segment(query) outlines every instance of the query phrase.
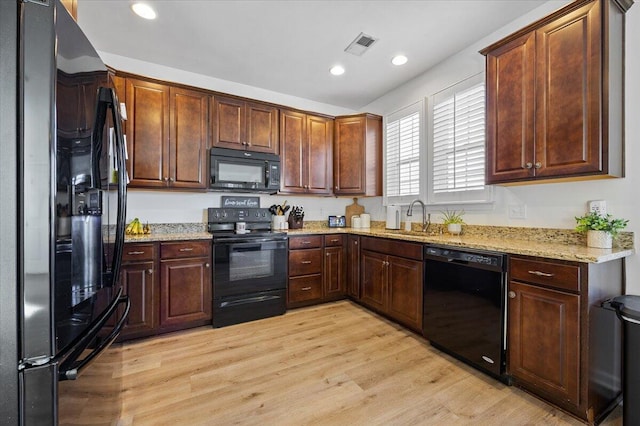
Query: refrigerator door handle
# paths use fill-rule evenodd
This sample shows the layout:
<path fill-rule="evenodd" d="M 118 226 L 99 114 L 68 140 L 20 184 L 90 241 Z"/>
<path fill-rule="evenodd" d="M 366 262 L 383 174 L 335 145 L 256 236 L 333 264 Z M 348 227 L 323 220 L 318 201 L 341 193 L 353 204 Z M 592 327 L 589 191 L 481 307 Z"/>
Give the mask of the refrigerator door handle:
<path fill-rule="evenodd" d="M 119 111 L 119 104 L 116 93 L 113 89 L 101 86 L 98 90 L 98 95 L 97 110 L 95 115 L 96 119 L 93 137 L 100 149 L 95 151 L 100 152 L 102 147 L 102 138 L 104 127 L 106 120 L 107 108 L 111 108 L 111 114 L 114 128 L 115 138 L 115 154 L 118 168 L 117 197 L 117 208 L 116 229 L 112 262 L 108 279 L 110 281 L 107 285 L 114 288 L 118 279 L 124 246 L 125 224 L 126 217 L 127 179 L 124 140 L 122 129 L 121 117 Z M 94 164 L 99 162 L 95 159 Z"/>
<path fill-rule="evenodd" d="M 70 362 L 74 362 L 94 339 L 116 310 L 122 298 L 123 289 L 120 288 L 116 296 L 105 310 L 87 327 L 85 332 L 79 335 L 65 347 L 56 354 L 50 361 L 52 363 L 59 362 L 63 366 Z"/>
<path fill-rule="evenodd" d="M 99 355 L 110 346 L 120 333 L 124 326 L 130 310 L 131 304 L 130 300 L 128 296 L 120 296 L 116 301 L 115 306 L 125 303 L 124 311 L 119 321 L 113 328 L 109 335 L 89 354 L 79 361 L 74 357 L 70 357 L 61 364 L 58 377 L 60 381 L 67 380 L 75 380 L 90 363 Z M 79 356 L 84 350 L 84 348 L 79 348 L 73 353 Z M 109 314 L 106 319 L 110 318 Z M 115 313 L 115 310 L 110 313 Z"/>

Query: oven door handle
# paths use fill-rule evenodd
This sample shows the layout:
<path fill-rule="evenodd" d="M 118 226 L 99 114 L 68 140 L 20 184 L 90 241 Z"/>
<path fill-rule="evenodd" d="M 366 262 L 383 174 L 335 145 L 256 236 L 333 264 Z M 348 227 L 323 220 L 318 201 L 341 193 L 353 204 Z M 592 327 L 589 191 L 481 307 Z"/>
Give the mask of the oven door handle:
<path fill-rule="evenodd" d="M 237 306 L 245 304 L 249 304 L 258 302 L 262 302 L 281 298 L 281 296 L 269 295 L 265 295 L 261 296 L 257 296 L 226 302 L 222 302 L 220 305 L 221 308 L 228 307 Z"/>
<path fill-rule="evenodd" d="M 233 244 L 233 248 L 238 247 L 242 245 L 254 245 L 258 243 L 276 243 L 284 246 L 287 240 L 287 235 L 280 237 L 281 236 L 275 237 L 263 238 L 259 237 L 255 238 L 249 237 L 242 237 L 238 238 L 236 237 L 214 238 L 213 245 L 229 245 Z"/>
<path fill-rule="evenodd" d="M 233 246 L 230 249 L 231 252 L 246 252 L 261 251 L 263 248 L 263 244 L 250 244 L 244 245 L 245 244 L 241 245 Z"/>

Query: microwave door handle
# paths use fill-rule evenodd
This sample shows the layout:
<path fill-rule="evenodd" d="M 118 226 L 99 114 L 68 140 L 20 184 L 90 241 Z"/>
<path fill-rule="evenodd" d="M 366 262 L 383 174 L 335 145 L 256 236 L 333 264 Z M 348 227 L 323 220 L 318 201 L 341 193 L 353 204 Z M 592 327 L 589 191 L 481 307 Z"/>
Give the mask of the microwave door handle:
<path fill-rule="evenodd" d="M 269 188 L 270 186 L 270 176 L 269 163 L 267 162 L 265 162 L 265 188 Z"/>

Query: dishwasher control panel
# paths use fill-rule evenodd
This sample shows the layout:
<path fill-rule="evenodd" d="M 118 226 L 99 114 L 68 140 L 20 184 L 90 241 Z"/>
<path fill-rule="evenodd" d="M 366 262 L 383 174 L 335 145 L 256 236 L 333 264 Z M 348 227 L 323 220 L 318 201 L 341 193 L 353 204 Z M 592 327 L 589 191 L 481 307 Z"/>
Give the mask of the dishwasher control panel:
<path fill-rule="evenodd" d="M 504 269 L 506 266 L 506 255 L 502 253 L 480 251 L 465 249 L 457 249 L 440 246 L 433 246 L 427 245 L 425 248 L 425 256 L 433 259 L 447 262 L 468 263 L 490 266 L 499 269 Z"/>

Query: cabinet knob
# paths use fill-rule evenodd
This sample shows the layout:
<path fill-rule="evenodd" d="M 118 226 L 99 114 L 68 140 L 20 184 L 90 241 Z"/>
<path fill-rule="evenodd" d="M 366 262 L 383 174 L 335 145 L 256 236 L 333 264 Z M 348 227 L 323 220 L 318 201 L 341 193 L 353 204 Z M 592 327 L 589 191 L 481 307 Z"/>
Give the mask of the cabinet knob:
<path fill-rule="evenodd" d="M 209 268 L 210 266 L 209 262 L 208 264 L 207 262 L 205 265 L 206 268 Z"/>
<path fill-rule="evenodd" d="M 312 262 L 308 260 L 304 260 L 306 261 L 301 261 L 301 264 L 311 264 Z"/>
<path fill-rule="evenodd" d="M 540 162 L 536 162 L 535 165 L 535 167 L 536 169 L 540 169 L 542 165 L 541 164 Z"/>
<path fill-rule="evenodd" d="M 354 245 L 358 245 L 358 241 L 354 241 Z"/>
<path fill-rule="evenodd" d="M 164 177 L 163 181 L 164 180 L 166 182 L 170 181 L 169 180 L 169 178 L 168 177 Z"/>
<path fill-rule="evenodd" d="M 516 297 L 516 293 L 513 291 L 509 291 L 508 293 L 508 297 L 512 299 L 514 299 Z"/>
<path fill-rule="evenodd" d="M 307 291 L 311 290 L 312 287 L 308 286 L 310 287 L 303 287 L 302 286 L 301 291 Z"/>
<path fill-rule="evenodd" d="M 529 169 L 530 169 L 534 166 L 533 165 L 531 162 L 527 162 L 524 166 L 524 168 Z"/>
<path fill-rule="evenodd" d="M 173 178 L 169 178 L 169 182 L 173 182 L 176 180 Z"/>
<path fill-rule="evenodd" d="M 128 252 L 128 255 L 140 255 L 145 254 L 145 251 L 132 251 Z"/>
<path fill-rule="evenodd" d="M 152 269 L 148 269 L 147 272 L 149 275 L 153 274 L 153 270 Z"/>

